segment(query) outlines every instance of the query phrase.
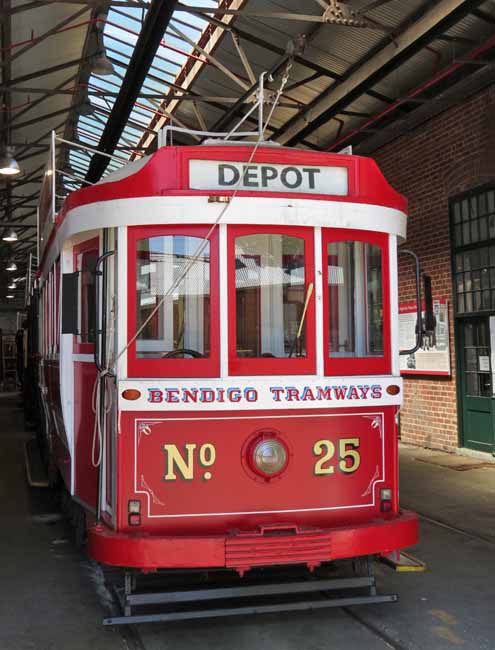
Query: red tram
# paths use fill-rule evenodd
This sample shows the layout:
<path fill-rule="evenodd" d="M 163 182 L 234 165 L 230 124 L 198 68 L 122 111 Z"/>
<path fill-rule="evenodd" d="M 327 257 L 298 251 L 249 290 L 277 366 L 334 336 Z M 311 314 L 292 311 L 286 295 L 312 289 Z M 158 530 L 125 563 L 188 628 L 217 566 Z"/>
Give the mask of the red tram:
<path fill-rule="evenodd" d="M 159 569 L 228 568 L 242 574 L 256 567 L 303 564 L 310 568 L 345 558 L 387 554 L 417 543 L 418 526 L 415 514 L 400 509 L 398 491 L 397 415 L 403 395 L 399 367 L 397 243 L 406 236 L 406 200 L 390 187 L 373 160 L 355 156 L 290 150 L 280 146 L 212 145 L 164 148 L 70 195 L 52 223 L 40 224 L 41 265 L 38 279 L 39 345 L 39 379 L 51 476 L 59 475 L 86 523 L 89 555 L 99 562 L 149 572 Z"/>

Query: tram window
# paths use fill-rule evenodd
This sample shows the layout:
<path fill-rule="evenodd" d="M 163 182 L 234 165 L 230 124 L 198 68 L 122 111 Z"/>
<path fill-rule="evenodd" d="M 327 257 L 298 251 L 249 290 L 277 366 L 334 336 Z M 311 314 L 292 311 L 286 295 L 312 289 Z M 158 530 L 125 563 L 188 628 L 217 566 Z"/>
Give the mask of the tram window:
<path fill-rule="evenodd" d="M 304 240 L 294 236 L 260 233 L 235 238 L 236 338 L 236 357 L 276 357 L 281 358 L 306 356 L 306 347 L 305 324 L 303 323 L 301 337 L 295 341 L 301 322 L 305 299 L 305 259 Z"/>
<path fill-rule="evenodd" d="M 96 296 L 95 273 L 96 262 L 98 258 L 98 250 L 91 250 L 78 254 L 78 270 L 80 270 L 81 311 L 80 334 L 80 343 L 95 344 L 95 316 Z"/>
<path fill-rule="evenodd" d="M 202 243 L 203 238 L 180 235 L 167 235 L 141 239 L 137 243 L 136 278 L 136 325 L 138 330 L 144 325 L 137 338 L 136 358 L 146 359 L 161 358 L 202 358 L 210 356 L 210 244 L 208 243 L 182 280 L 175 286 Z"/>
<path fill-rule="evenodd" d="M 328 276 L 328 291 L 329 353 L 331 357 L 364 357 L 383 356 L 384 346 L 383 321 L 382 253 L 380 247 L 358 241 L 329 242 L 327 250 Z"/>

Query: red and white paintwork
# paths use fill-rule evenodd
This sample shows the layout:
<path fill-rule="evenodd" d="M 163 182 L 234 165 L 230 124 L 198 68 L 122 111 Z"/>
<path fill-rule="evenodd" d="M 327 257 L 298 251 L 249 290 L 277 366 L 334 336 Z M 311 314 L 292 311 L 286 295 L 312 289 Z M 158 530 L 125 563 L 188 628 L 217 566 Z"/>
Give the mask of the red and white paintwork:
<path fill-rule="evenodd" d="M 123 351 L 135 330 L 135 240 L 144 233 L 179 233 L 204 235 L 225 206 L 207 198 L 230 195 L 233 191 L 190 189 L 190 160 L 248 161 L 253 148 L 244 146 L 208 146 L 200 147 L 166 147 L 68 198 L 51 231 L 46 228 L 40 275 L 43 325 L 43 392 L 50 417 L 54 460 L 71 494 L 89 513 L 89 554 L 100 562 L 149 570 L 161 567 L 232 567 L 242 572 L 255 565 L 303 562 L 311 566 L 334 559 L 389 552 L 414 544 L 417 539 L 417 516 L 399 509 L 396 416 L 402 396 L 387 394 L 387 385 L 401 386 L 398 363 L 397 239 L 405 237 L 407 201 L 390 187 L 372 159 L 261 146 L 256 153 L 254 163 L 347 168 L 349 189 L 346 195 L 238 191 L 211 240 L 212 258 L 218 254 L 218 264 L 212 264 L 211 289 L 212 334 L 210 359 L 195 361 L 195 376 L 186 362 L 135 359 L 134 344 L 117 361 L 113 409 L 109 415 L 100 522 L 94 522 L 97 496 L 97 472 L 90 463 L 94 419 L 90 399 L 96 374 L 91 345 L 79 343 L 74 335 L 60 335 L 60 273 L 76 271 L 77 254 L 92 247 L 102 250 L 102 228 L 109 229 L 111 247 L 118 251 L 108 263 L 116 298 L 115 351 Z M 234 353 L 235 315 L 233 307 L 233 235 L 259 231 L 301 234 L 307 243 L 307 254 L 314 259 L 314 296 L 307 314 L 308 357 L 303 359 L 261 359 L 250 370 L 249 359 L 240 363 Z M 322 252 L 330 236 L 341 240 L 347 236 L 382 246 L 384 277 L 384 321 L 385 353 L 383 359 L 328 359 L 325 281 Z M 252 477 L 243 457 L 248 442 L 261 430 L 276 431 L 291 452 L 287 469 L 280 477 L 268 482 Z M 208 478 L 199 466 L 192 479 L 164 483 L 163 445 L 172 442 L 178 446 L 214 444 L 217 458 Z M 360 437 L 361 467 L 353 474 L 314 475 L 313 444 L 324 438 L 338 447 L 339 439 Z M 228 387 L 256 389 L 257 401 L 178 401 L 181 391 L 192 386 L 206 388 L 219 396 Z M 376 389 L 329 399 L 273 399 L 272 387 L 292 387 L 309 397 L 325 386 L 372 386 Z M 141 526 L 131 526 L 128 521 L 128 500 L 141 500 Z M 379 490 L 392 489 L 392 511 L 380 512 Z M 142 396 L 134 402 L 121 398 L 126 388 L 138 389 Z M 147 399 L 149 387 L 168 398 L 151 404 Z"/>

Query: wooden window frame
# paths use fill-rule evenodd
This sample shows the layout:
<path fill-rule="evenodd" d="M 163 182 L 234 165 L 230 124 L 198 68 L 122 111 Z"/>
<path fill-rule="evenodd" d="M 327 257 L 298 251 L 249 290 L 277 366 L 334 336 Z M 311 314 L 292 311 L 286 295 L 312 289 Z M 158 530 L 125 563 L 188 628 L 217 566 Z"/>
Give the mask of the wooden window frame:
<path fill-rule="evenodd" d="M 326 376 L 381 375 L 391 373 L 391 335 L 390 284 L 389 235 L 384 233 L 346 229 L 322 228 L 323 289 L 323 338 L 324 372 Z M 340 243 L 347 241 L 354 241 L 380 247 L 382 255 L 382 281 L 383 303 L 383 356 L 351 357 L 332 357 L 329 342 L 329 327 L 330 323 L 329 304 L 328 266 L 326 262 L 328 253 L 328 245 L 332 243 Z"/>
<path fill-rule="evenodd" d="M 96 251 L 98 257 L 100 253 L 99 251 L 100 241 L 98 236 L 97 236 L 75 245 L 73 249 L 74 271 L 82 271 L 78 267 L 78 256 L 89 252 Z M 74 353 L 85 354 L 90 354 L 94 353 L 95 347 L 94 343 L 79 341 L 81 334 L 79 333 L 78 335 L 74 335 L 73 342 L 73 349 Z M 82 276 L 80 273 L 78 283 L 79 289 L 78 304 L 80 321 L 81 323 L 83 312 Z M 96 331 L 94 336 L 97 336 Z"/>
<path fill-rule="evenodd" d="M 156 377 L 154 378 L 171 377 L 183 378 L 192 377 L 219 377 L 220 373 L 219 288 L 219 246 L 218 227 L 209 236 L 210 247 L 210 355 L 205 358 L 178 358 L 174 359 L 154 358 L 138 358 L 136 354 L 136 342 L 132 341 L 128 349 L 128 376 L 138 378 Z M 128 297 L 127 336 L 128 342 L 136 333 L 136 283 L 137 245 L 140 240 L 163 236 L 187 236 L 201 239 L 206 236 L 210 229 L 210 225 L 184 225 L 179 224 L 163 226 L 134 226 L 128 228 Z"/>
<path fill-rule="evenodd" d="M 228 356 L 229 362 L 229 375 L 234 376 L 253 375 L 313 375 L 316 371 L 315 299 L 314 291 L 309 304 L 306 316 L 306 357 L 282 358 L 264 358 L 260 357 L 252 358 L 237 357 L 236 346 L 237 319 L 236 308 L 235 264 L 235 241 L 238 237 L 267 234 L 297 237 L 304 240 L 305 274 L 305 294 L 309 284 L 314 282 L 314 227 L 237 225 L 229 225 L 227 229 L 228 281 L 228 320 L 229 342 Z"/>

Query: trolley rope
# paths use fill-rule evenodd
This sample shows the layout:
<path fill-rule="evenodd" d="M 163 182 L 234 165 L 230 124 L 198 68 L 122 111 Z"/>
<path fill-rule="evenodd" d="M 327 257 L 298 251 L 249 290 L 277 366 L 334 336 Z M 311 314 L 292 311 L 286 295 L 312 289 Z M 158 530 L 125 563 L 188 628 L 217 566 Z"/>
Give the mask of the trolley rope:
<path fill-rule="evenodd" d="M 101 387 L 104 382 L 106 394 L 106 378 L 112 373 L 112 369 L 135 341 L 162 306 L 167 298 L 174 292 L 185 279 L 210 242 L 211 237 L 221 222 L 236 196 L 240 188 L 243 178 L 241 174 L 234 189 L 229 202 L 225 204 L 217 218 L 210 227 L 183 270 L 163 295 L 155 307 L 120 352 L 110 361 L 105 369 L 98 371 L 93 390 L 93 411 L 95 415 L 95 421 L 92 446 L 92 463 L 95 468 L 101 464 L 103 448 L 103 435 L 101 429 L 100 407 L 101 403 Z M 260 135 L 253 148 L 248 160 L 247 165 L 251 164 L 260 145 L 264 142 L 263 135 L 267 125 L 271 118 L 282 93 L 288 81 L 293 62 L 293 57 L 289 57 L 288 61 L 267 120 L 262 124 Z M 96 445 L 97 440 L 99 449 L 95 459 Z M 264 98 L 260 97 L 260 103 Z M 108 412 L 105 406 L 105 413 Z"/>

